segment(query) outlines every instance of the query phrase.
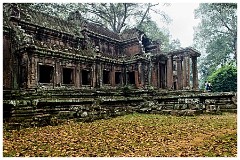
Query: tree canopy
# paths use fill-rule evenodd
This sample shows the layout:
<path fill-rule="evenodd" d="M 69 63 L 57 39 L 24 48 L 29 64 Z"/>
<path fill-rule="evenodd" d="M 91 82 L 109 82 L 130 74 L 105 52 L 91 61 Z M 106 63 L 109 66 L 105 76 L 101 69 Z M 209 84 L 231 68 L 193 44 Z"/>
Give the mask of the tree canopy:
<path fill-rule="evenodd" d="M 195 30 L 194 41 L 194 47 L 201 51 L 205 53 L 204 57 L 200 60 L 199 70 L 202 78 L 202 82 L 206 80 L 208 76 L 209 76 L 218 68 L 228 63 L 233 62 L 237 63 L 237 13 L 236 15 L 237 9 L 237 4 L 233 3 L 201 3 L 198 9 L 195 10 L 195 17 L 201 19 L 201 22 Z"/>
<path fill-rule="evenodd" d="M 151 14 L 154 13 L 165 23 L 171 23 L 171 18 L 163 12 L 161 10 L 161 5 L 157 3 L 151 4 L 153 3 L 20 3 L 17 5 L 22 5 L 20 6 L 36 10 L 46 13 L 52 16 L 58 17 L 62 19 L 68 19 L 71 13 L 78 11 L 80 12 L 83 18 L 94 23 L 102 25 L 117 33 L 119 33 L 125 29 L 131 28 L 135 27 L 145 32 L 148 37 L 154 41 L 157 40 L 161 42 L 161 47 L 163 52 L 180 48 L 181 44 L 179 40 L 175 39 L 171 40 L 171 36 L 167 28 L 159 28 L 156 22 L 152 21 Z M 162 4 L 168 6 L 171 4 Z M 7 8 L 6 6 L 3 8 Z"/>
<path fill-rule="evenodd" d="M 165 13 L 158 9 L 161 5 L 157 3 L 154 4 L 150 3 L 28 3 L 23 5 L 30 8 L 47 13 L 50 15 L 56 16 L 64 19 L 68 19 L 67 18 L 70 12 L 79 11 L 84 18 L 95 23 L 101 24 L 107 27 L 116 33 L 120 33 L 123 29 L 131 27 L 138 27 L 142 25 L 146 21 L 151 20 L 151 13 L 156 13 L 161 18 L 167 22 L 170 22 L 170 19 Z"/>
<path fill-rule="evenodd" d="M 164 28 L 160 28 L 157 23 L 152 20 L 152 13 L 159 16 L 159 20 L 160 19 L 166 23 L 171 23 L 171 18 L 161 10 L 161 6 L 170 6 L 170 4 L 146 3 L 19 3 L 17 4 L 23 8 L 28 8 L 43 12 L 56 17 L 67 20 L 71 15 L 71 13 L 78 11 L 84 19 L 91 22 L 102 25 L 106 27 L 114 32 L 119 33 L 125 29 L 132 28 L 137 28 L 143 31 L 148 37 L 154 41 L 160 41 L 162 51 L 165 52 L 176 49 L 180 48 L 181 44 L 179 40 L 175 39 L 171 40 L 171 36 L 168 29 Z M 6 2 L 4 5 L 5 11 L 9 6 Z"/>

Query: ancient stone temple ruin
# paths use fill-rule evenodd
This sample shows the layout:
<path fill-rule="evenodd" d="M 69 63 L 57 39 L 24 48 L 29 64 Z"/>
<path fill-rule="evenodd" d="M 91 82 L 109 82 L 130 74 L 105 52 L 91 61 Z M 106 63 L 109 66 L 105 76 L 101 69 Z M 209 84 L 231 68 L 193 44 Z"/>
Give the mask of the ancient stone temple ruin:
<path fill-rule="evenodd" d="M 24 10 L 16 6 L 11 8 L 11 13 L 9 20 L 4 22 L 4 76 L 3 84 L 4 89 L 18 89 L 49 88 L 53 89 L 62 88 L 67 88 L 78 89 L 82 88 L 121 87 L 127 85 L 131 85 L 137 88 L 143 88 L 150 85 L 155 88 L 180 90 L 183 89 L 198 89 L 197 64 L 197 58 L 201 54 L 192 48 L 187 48 L 167 53 L 163 53 L 160 48 L 161 42 L 153 41 L 146 36 L 143 32 L 135 28 L 126 30 L 119 34 L 117 34 L 102 26 L 97 25 L 84 20 L 79 12 L 71 13 L 68 20 L 63 20 L 41 13 L 31 10 Z"/>
<path fill-rule="evenodd" d="M 180 104 L 178 98 L 167 100 L 161 91 L 178 91 L 178 93 L 184 93 L 180 91 L 198 91 L 198 79 L 197 58 L 201 54 L 192 48 L 186 48 L 166 53 L 161 52 L 161 40 L 157 41 L 153 41 L 146 36 L 144 32 L 135 28 L 125 30 L 119 34 L 113 32 L 103 26 L 86 21 L 78 11 L 70 14 L 68 19 L 64 20 L 33 10 L 21 8 L 16 4 L 11 4 L 7 13 L 4 12 L 3 31 L 3 82 L 4 100 L 3 105 L 4 115 L 4 119 L 14 122 L 23 123 L 32 122 L 38 120 L 42 123 L 42 119 L 47 118 L 52 119 L 56 115 L 59 117 L 73 117 L 94 119 L 121 114 L 125 114 L 133 111 L 135 107 L 149 98 L 160 104 L 171 102 Z M 206 102 L 204 98 L 195 97 L 201 103 Z M 146 89 L 150 88 L 155 89 L 154 93 Z M 132 90 L 126 90 L 126 86 L 131 86 Z M 159 112 L 163 111 L 164 107 L 160 107 Z M 185 97 L 184 103 L 186 102 L 188 97 Z M 103 93 L 101 89 L 106 89 Z"/>

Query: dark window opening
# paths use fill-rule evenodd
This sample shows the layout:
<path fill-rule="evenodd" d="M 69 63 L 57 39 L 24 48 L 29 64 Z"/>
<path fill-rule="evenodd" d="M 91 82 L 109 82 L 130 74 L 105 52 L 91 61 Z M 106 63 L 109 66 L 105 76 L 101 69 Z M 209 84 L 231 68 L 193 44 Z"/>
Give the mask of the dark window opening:
<path fill-rule="evenodd" d="M 108 43 L 107 48 L 108 55 L 109 54 L 111 54 L 111 47 Z"/>
<path fill-rule="evenodd" d="M 128 80 L 129 84 L 135 84 L 135 72 L 133 70 L 132 72 L 128 72 Z"/>
<path fill-rule="evenodd" d="M 103 73 L 103 83 L 106 84 L 110 84 L 110 71 L 108 71 L 104 70 Z"/>
<path fill-rule="evenodd" d="M 69 68 L 63 68 L 63 84 L 73 84 L 73 69 Z"/>
<path fill-rule="evenodd" d="M 4 122 L 8 122 L 10 119 L 12 115 L 12 111 L 13 105 L 9 104 L 3 104 L 3 120 Z"/>
<path fill-rule="evenodd" d="M 87 41 L 83 41 L 83 43 L 81 45 L 81 49 L 83 50 L 87 49 Z"/>
<path fill-rule="evenodd" d="M 174 82 L 173 86 L 173 90 L 176 90 L 177 88 L 177 82 Z"/>
<path fill-rule="evenodd" d="M 43 65 L 39 65 L 39 82 L 42 83 L 52 83 L 53 81 L 53 72 L 54 68 L 53 66 Z"/>
<path fill-rule="evenodd" d="M 118 51 L 118 47 L 116 45 L 115 49 L 115 53 L 113 54 L 118 55 L 119 54 Z"/>
<path fill-rule="evenodd" d="M 90 71 L 86 70 L 82 70 L 82 85 L 90 85 L 91 79 Z"/>
<path fill-rule="evenodd" d="M 64 43 L 68 43 L 69 39 L 67 36 L 63 36 L 62 39 L 63 44 Z"/>
<path fill-rule="evenodd" d="M 70 44 L 71 47 L 79 49 L 79 47 L 80 49 L 83 42 L 78 38 L 75 39 L 77 40 L 72 41 Z"/>
<path fill-rule="evenodd" d="M 121 72 L 115 72 L 115 84 L 120 84 L 121 82 L 121 76 L 122 78 Z"/>
<path fill-rule="evenodd" d="M 94 41 L 95 46 L 99 46 L 99 41 L 100 40 L 96 39 Z"/>
<path fill-rule="evenodd" d="M 27 82 L 27 68 L 24 64 L 24 66 L 21 66 L 20 71 L 21 75 L 20 73 L 21 77 L 20 75 L 20 81 L 21 87 L 25 87 L 25 85 Z"/>
<path fill-rule="evenodd" d="M 44 29 L 43 28 L 39 28 L 37 31 L 36 35 L 36 39 L 40 41 L 47 41 L 48 37 L 48 35 L 44 33 Z"/>

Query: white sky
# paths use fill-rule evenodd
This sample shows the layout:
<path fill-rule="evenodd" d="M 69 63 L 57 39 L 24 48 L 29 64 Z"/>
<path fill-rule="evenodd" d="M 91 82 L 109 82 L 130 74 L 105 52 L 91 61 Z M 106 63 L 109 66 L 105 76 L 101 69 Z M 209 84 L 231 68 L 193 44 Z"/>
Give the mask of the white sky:
<path fill-rule="evenodd" d="M 198 19 L 194 19 L 194 9 L 198 8 L 199 4 L 197 3 L 171 3 L 171 5 L 169 6 L 164 6 L 160 5 L 161 8 L 160 9 L 166 13 L 172 20 L 172 22 L 171 23 L 167 25 L 165 22 L 165 24 L 159 20 L 159 16 L 154 16 L 153 19 L 158 22 L 156 23 L 160 26 L 158 27 L 164 27 L 169 29 L 171 36 L 172 34 L 172 39 L 179 39 L 181 43 L 181 47 L 187 47 L 192 45 L 193 43 L 193 36 L 194 32 L 193 27 L 198 25 L 197 24 L 201 21 Z"/>

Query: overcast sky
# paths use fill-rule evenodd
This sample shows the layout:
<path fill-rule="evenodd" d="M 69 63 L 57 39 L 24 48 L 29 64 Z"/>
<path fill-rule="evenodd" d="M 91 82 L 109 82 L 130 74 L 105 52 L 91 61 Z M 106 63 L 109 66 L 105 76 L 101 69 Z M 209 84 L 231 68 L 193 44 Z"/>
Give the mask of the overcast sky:
<path fill-rule="evenodd" d="M 179 39 L 181 43 L 181 47 L 187 47 L 192 45 L 193 43 L 193 36 L 194 32 L 193 27 L 198 25 L 197 24 L 201 21 L 198 19 L 194 19 L 194 9 L 198 8 L 199 4 L 197 3 L 173 3 L 169 6 L 159 6 L 161 7 L 160 9 L 166 13 L 172 20 L 173 21 L 169 24 L 164 24 L 159 20 L 158 16 L 154 17 L 156 16 L 153 17 L 157 22 L 160 27 L 162 27 L 164 26 L 169 29 L 170 33 L 171 34 L 173 39 Z"/>

